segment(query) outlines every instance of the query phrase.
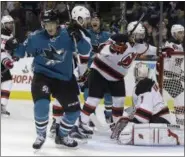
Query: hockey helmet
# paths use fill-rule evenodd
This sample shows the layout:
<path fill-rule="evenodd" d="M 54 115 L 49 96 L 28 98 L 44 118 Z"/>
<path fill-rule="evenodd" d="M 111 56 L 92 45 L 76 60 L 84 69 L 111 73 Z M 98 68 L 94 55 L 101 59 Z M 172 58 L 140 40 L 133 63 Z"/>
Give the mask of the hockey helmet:
<path fill-rule="evenodd" d="M 1 20 L 1 24 L 3 28 L 10 30 L 12 32 L 13 32 L 15 28 L 13 27 L 15 27 L 14 23 L 14 19 L 9 15 L 5 15 L 7 16 L 3 16 Z"/>
<path fill-rule="evenodd" d="M 134 72 L 135 80 L 138 80 L 136 81 L 140 80 L 145 79 L 143 78 L 149 77 L 150 70 L 147 64 L 142 62 L 140 62 L 136 64 L 134 68 Z"/>
<path fill-rule="evenodd" d="M 134 37 L 136 42 L 141 43 L 142 43 L 145 37 L 145 29 L 141 23 L 139 23 L 135 30 L 133 32 L 132 31 L 136 25 L 137 25 L 138 22 L 136 21 L 132 22 L 130 22 L 127 27 L 127 31 L 129 35 L 131 32 L 132 32 L 133 36 Z"/>
<path fill-rule="evenodd" d="M 58 19 L 58 14 L 53 10 L 48 10 L 44 11 L 41 15 L 41 20 L 44 22 L 57 21 Z"/>
<path fill-rule="evenodd" d="M 91 18 L 89 10 L 83 6 L 75 6 L 72 10 L 72 14 L 71 12 L 72 16 L 72 19 L 76 21 L 78 21 L 76 22 L 82 26 L 87 26 L 88 24 L 89 22 L 90 24 L 90 18 Z"/>
<path fill-rule="evenodd" d="M 128 36 L 123 34 L 116 34 L 114 35 L 113 35 L 109 38 L 112 40 L 112 44 L 110 45 L 110 49 L 111 51 L 119 54 L 123 54 L 128 47 L 126 43 L 128 40 Z"/>
<path fill-rule="evenodd" d="M 171 32 L 172 38 L 173 36 L 176 40 L 183 41 L 184 35 L 184 27 L 182 25 L 178 24 L 174 24 L 171 28 Z"/>

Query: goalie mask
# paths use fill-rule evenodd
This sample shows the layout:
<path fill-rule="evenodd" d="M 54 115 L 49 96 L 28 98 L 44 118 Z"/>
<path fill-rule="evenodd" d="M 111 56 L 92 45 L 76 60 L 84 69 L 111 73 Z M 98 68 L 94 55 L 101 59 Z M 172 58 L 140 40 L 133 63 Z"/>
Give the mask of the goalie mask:
<path fill-rule="evenodd" d="M 136 64 L 134 70 L 134 74 L 136 82 L 143 79 L 150 76 L 149 75 L 150 70 L 147 65 L 148 64 L 140 62 Z"/>
<path fill-rule="evenodd" d="M 135 42 L 139 43 L 143 43 L 143 42 L 145 38 L 145 29 L 142 25 L 142 24 L 139 23 L 135 30 L 134 31 L 133 33 L 132 31 L 132 36 L 135 40 Z M 127 27 L 127 32 L 130 34 L 132 30 L 133 30 L 137 23 L 137 21 L 135 21 L 130 23 L 129 23 Z"/>
<path fill-rule="evenodd" d="M 77 23 L 86 28 L 90 23 L 91 18 L 90 13 L 88 9 L 82 6 L 75 6 L 73 9 L 71 15 L 72 13 L 72 19 L 76 21 L 77 21 Z"/>

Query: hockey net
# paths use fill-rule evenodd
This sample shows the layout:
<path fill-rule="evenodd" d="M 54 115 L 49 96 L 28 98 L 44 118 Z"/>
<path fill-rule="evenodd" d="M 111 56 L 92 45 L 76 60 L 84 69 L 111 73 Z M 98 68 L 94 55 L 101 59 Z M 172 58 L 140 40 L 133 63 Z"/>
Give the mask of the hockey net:
<path fill-rule="evenodd" d="M 184 104 L 184 80 L 185 82 L 184 73 L 184 52 L 174 52 L 171 57 L 172 58 L 160 58 L 159 71 L 159 81 L 161 92 L 165 101 L 167 102 L 172 112 L 175 116 L 174 116 L 176 123 L 180 125 L 184 125 L 184 115 L 185 111 Z"/>

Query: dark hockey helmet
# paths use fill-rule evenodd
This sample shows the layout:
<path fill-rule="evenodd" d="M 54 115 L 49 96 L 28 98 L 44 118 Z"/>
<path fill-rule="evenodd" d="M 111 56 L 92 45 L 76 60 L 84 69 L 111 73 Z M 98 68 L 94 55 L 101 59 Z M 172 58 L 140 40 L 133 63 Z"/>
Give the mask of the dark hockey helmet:
<path fill-rule="evenodd" d="M 113 42 L 110 46 L 110 50 L 113 52 L 120 53 L 118 54 L 123 54 L 127 48 L 128 46 L 127 47 L 126 43 L 128 40 L 128 36 L 123 34 L 116 34 L 112 36 L 111 35 L 111 40 L 112 38 Z"/>
<path fill-rule="evenodd" d="M 57 21 L 59 18 L 57 12 L 56 12 L 53 10 L 47 10 L 41 13 L 41 21 L 44 22 Z"/>

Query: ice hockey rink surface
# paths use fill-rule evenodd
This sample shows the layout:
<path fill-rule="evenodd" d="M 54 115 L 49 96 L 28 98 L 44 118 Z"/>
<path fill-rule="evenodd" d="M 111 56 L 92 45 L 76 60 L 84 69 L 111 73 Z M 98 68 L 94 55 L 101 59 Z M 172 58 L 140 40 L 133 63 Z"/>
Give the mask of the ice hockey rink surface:
<path fill-rule="evenodd" d="M 88 140 L 88 144 L 81 144 L 78 149 L 74 150 L 68 149 L 56 148 L 54 141 L 54 139 L 48 137 L 44 145 L 40 151 L 35 154 L 32 148 L 32 145 L 36 137 L 35 130 L 33 115 L 33 101 L 26 101 L 10 100 L 8 105 L 8 109 L 12 115 L 9 118 L 1 117 L 1 156 L 61 156 L 184 156 L 184 146 L 164 147 L 156 147 L 149 146 L 145 147 L 141 146 L 127 146 L 119 145 L 114 141 L 110 140 L 109 136 L 111 136 L 109 132 L 101 133 L 97 131 L 92 139 Z M 102 105 L 97 108 L 97 115 L 103 125 L 105 122 L 103 112 L 103 107 Z M 48 131 L 52 121 L 50 119 L 50 123 L 48 129 Z"/>

